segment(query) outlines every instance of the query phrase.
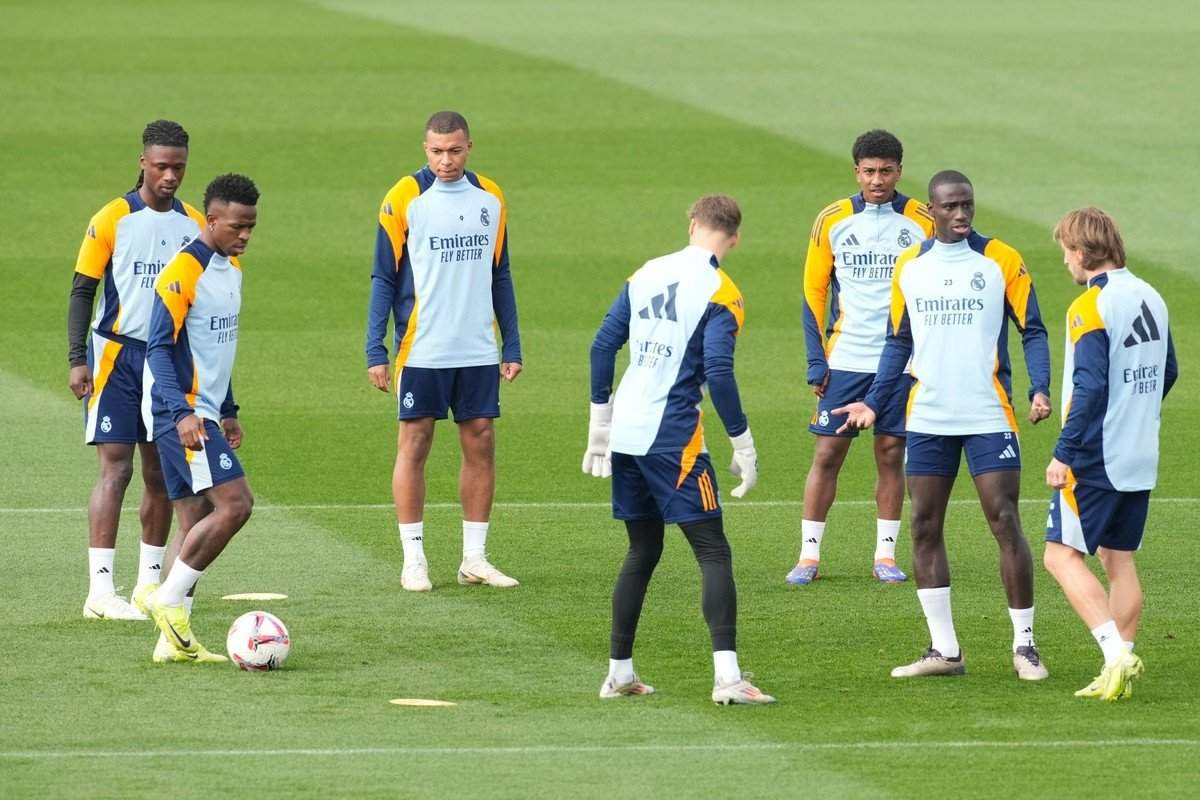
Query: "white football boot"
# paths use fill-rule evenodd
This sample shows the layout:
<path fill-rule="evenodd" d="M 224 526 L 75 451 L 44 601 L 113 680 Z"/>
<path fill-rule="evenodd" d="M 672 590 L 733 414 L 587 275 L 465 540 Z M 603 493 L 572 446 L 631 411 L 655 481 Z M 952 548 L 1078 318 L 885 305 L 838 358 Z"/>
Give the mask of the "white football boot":
<path fill-rule="evenodd" d="M 485 585 L 502 588 L 509 588 L 519 586 L 519 581 L 501 572 L 483 557 L 469 563 L 465 562 L 460 566 L 457 578 L 459 584 L 466 585 Z"/>
<path fill-rule="evenodd" d="M 150 618 L 123 598 L 113 593 L 93 597 L 89 596 L 85 602 L 82 612 L 83 617 L 90 619 L 102 619 L 132 621 L 144 621 Z"/>
<path fill-rule="evenodd" d="M 401 585 L 404 590 L 414 592 L 430 592 L 433 587 L 428 575 L 428 567 L 425 561 L 414 561 L 403 566 L 401 577 Z"/>

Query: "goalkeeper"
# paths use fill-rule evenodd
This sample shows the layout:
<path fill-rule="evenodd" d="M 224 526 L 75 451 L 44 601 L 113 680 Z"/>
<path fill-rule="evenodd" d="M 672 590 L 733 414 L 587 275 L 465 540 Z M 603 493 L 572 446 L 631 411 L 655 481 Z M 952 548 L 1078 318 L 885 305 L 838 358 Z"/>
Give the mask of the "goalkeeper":
<path fill-rule="evenodd" d="M 629 278 L 603 321 L 591 349 L 591 408 L 588 446 L 582 470 L 596 477 L 612 477 L 613 516 L 626 524 L 630 546 L 614 589 L 609 673 L 600 690 L 601 699 L 650 694 L 655 690 L 638 679 L 632 664 L 633 641 L 647 587 L 663 550 L 665 523 L 678 523 L 692 548 L 702 571 L 702 607 L 712 640 L 715 679 L 712 700 L 719 704 L 764 704 L 775 700 L 757 689 L 740 670 L 736 654 L 736 590 L 714 472 L 705 446 L 699 406 L 705 382 L 734 448 L 732 471 L 742 481 L 731 493 L 740 499 L 757 481 L 756 453 L 733 372 L 735 341 L 745 319 L 742 294 L 718 265 L 739 240 L 740 210 L 732 197 L 712 195 L 699 198 L 689 210 L 689 246 L 648 262 Z M 612 390 L 616 355 L 628 340 L 631 360 L 614 398 Z"/>

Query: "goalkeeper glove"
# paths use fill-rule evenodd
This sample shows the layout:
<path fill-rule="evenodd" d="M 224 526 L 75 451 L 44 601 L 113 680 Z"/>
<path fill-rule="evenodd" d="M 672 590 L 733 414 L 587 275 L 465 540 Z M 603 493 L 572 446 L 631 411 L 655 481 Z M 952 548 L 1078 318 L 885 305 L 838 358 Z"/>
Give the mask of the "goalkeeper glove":
<path fill-rule="evenodd" d="M 734 451 L 730 468 L 733 476 L 741 478 L 741 483 L 731 491 L 731 495 L 736 498 L 742 498 L 757 482 L 757 455 L 752 435 L 748 427 L 744 433 L 730 439 Z"/>
<path fill-rule="evenodd" d="M 602 478 L 611 476 L 611 456 L 609 445 L 613 407 L 612 400 L 604 404 L 591 403 L 590 408 L 588 436 L 588 445 L 582 461 L 582 471 L 593 476 Z"/>

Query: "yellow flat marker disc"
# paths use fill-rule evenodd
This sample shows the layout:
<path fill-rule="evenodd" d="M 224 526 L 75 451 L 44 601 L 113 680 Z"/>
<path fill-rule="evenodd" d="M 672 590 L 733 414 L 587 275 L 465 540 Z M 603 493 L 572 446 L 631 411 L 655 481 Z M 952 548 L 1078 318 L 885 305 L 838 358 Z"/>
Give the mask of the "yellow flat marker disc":
<path fill-rule="evenodd" d="M 407 698 L 399 698 L 388 701 L 391 704 L 403 706 L 429 707 L 447 707 L 456 706 L 457 704 L 453 702 L 433 699 Z"/>
<path fill-rule="evenodd" d="M 248 601 L 252 600 L 256 601 L 288 599 L 286 594 L 269 592 L 250 592 L 246 593 L 238 593 L 225 595 L 222 599 L 236 601 L 244 600 Z"/>

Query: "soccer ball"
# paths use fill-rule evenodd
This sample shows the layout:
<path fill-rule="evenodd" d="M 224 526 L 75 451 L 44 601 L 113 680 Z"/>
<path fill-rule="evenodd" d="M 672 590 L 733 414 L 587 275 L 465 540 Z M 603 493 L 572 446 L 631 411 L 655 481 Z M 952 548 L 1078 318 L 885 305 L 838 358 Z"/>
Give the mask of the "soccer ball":
<path fill-rule="evenodd" d="M 280 619 L 265 611 L 252 611 L 239 617 L 232 623 L 227 636 L 227 651 L 230 658 L 240 669 L 251 671 L 267 671 L 279 669 L 287 657 L 290 650 L 290 639 L 288 631 Z"/>

